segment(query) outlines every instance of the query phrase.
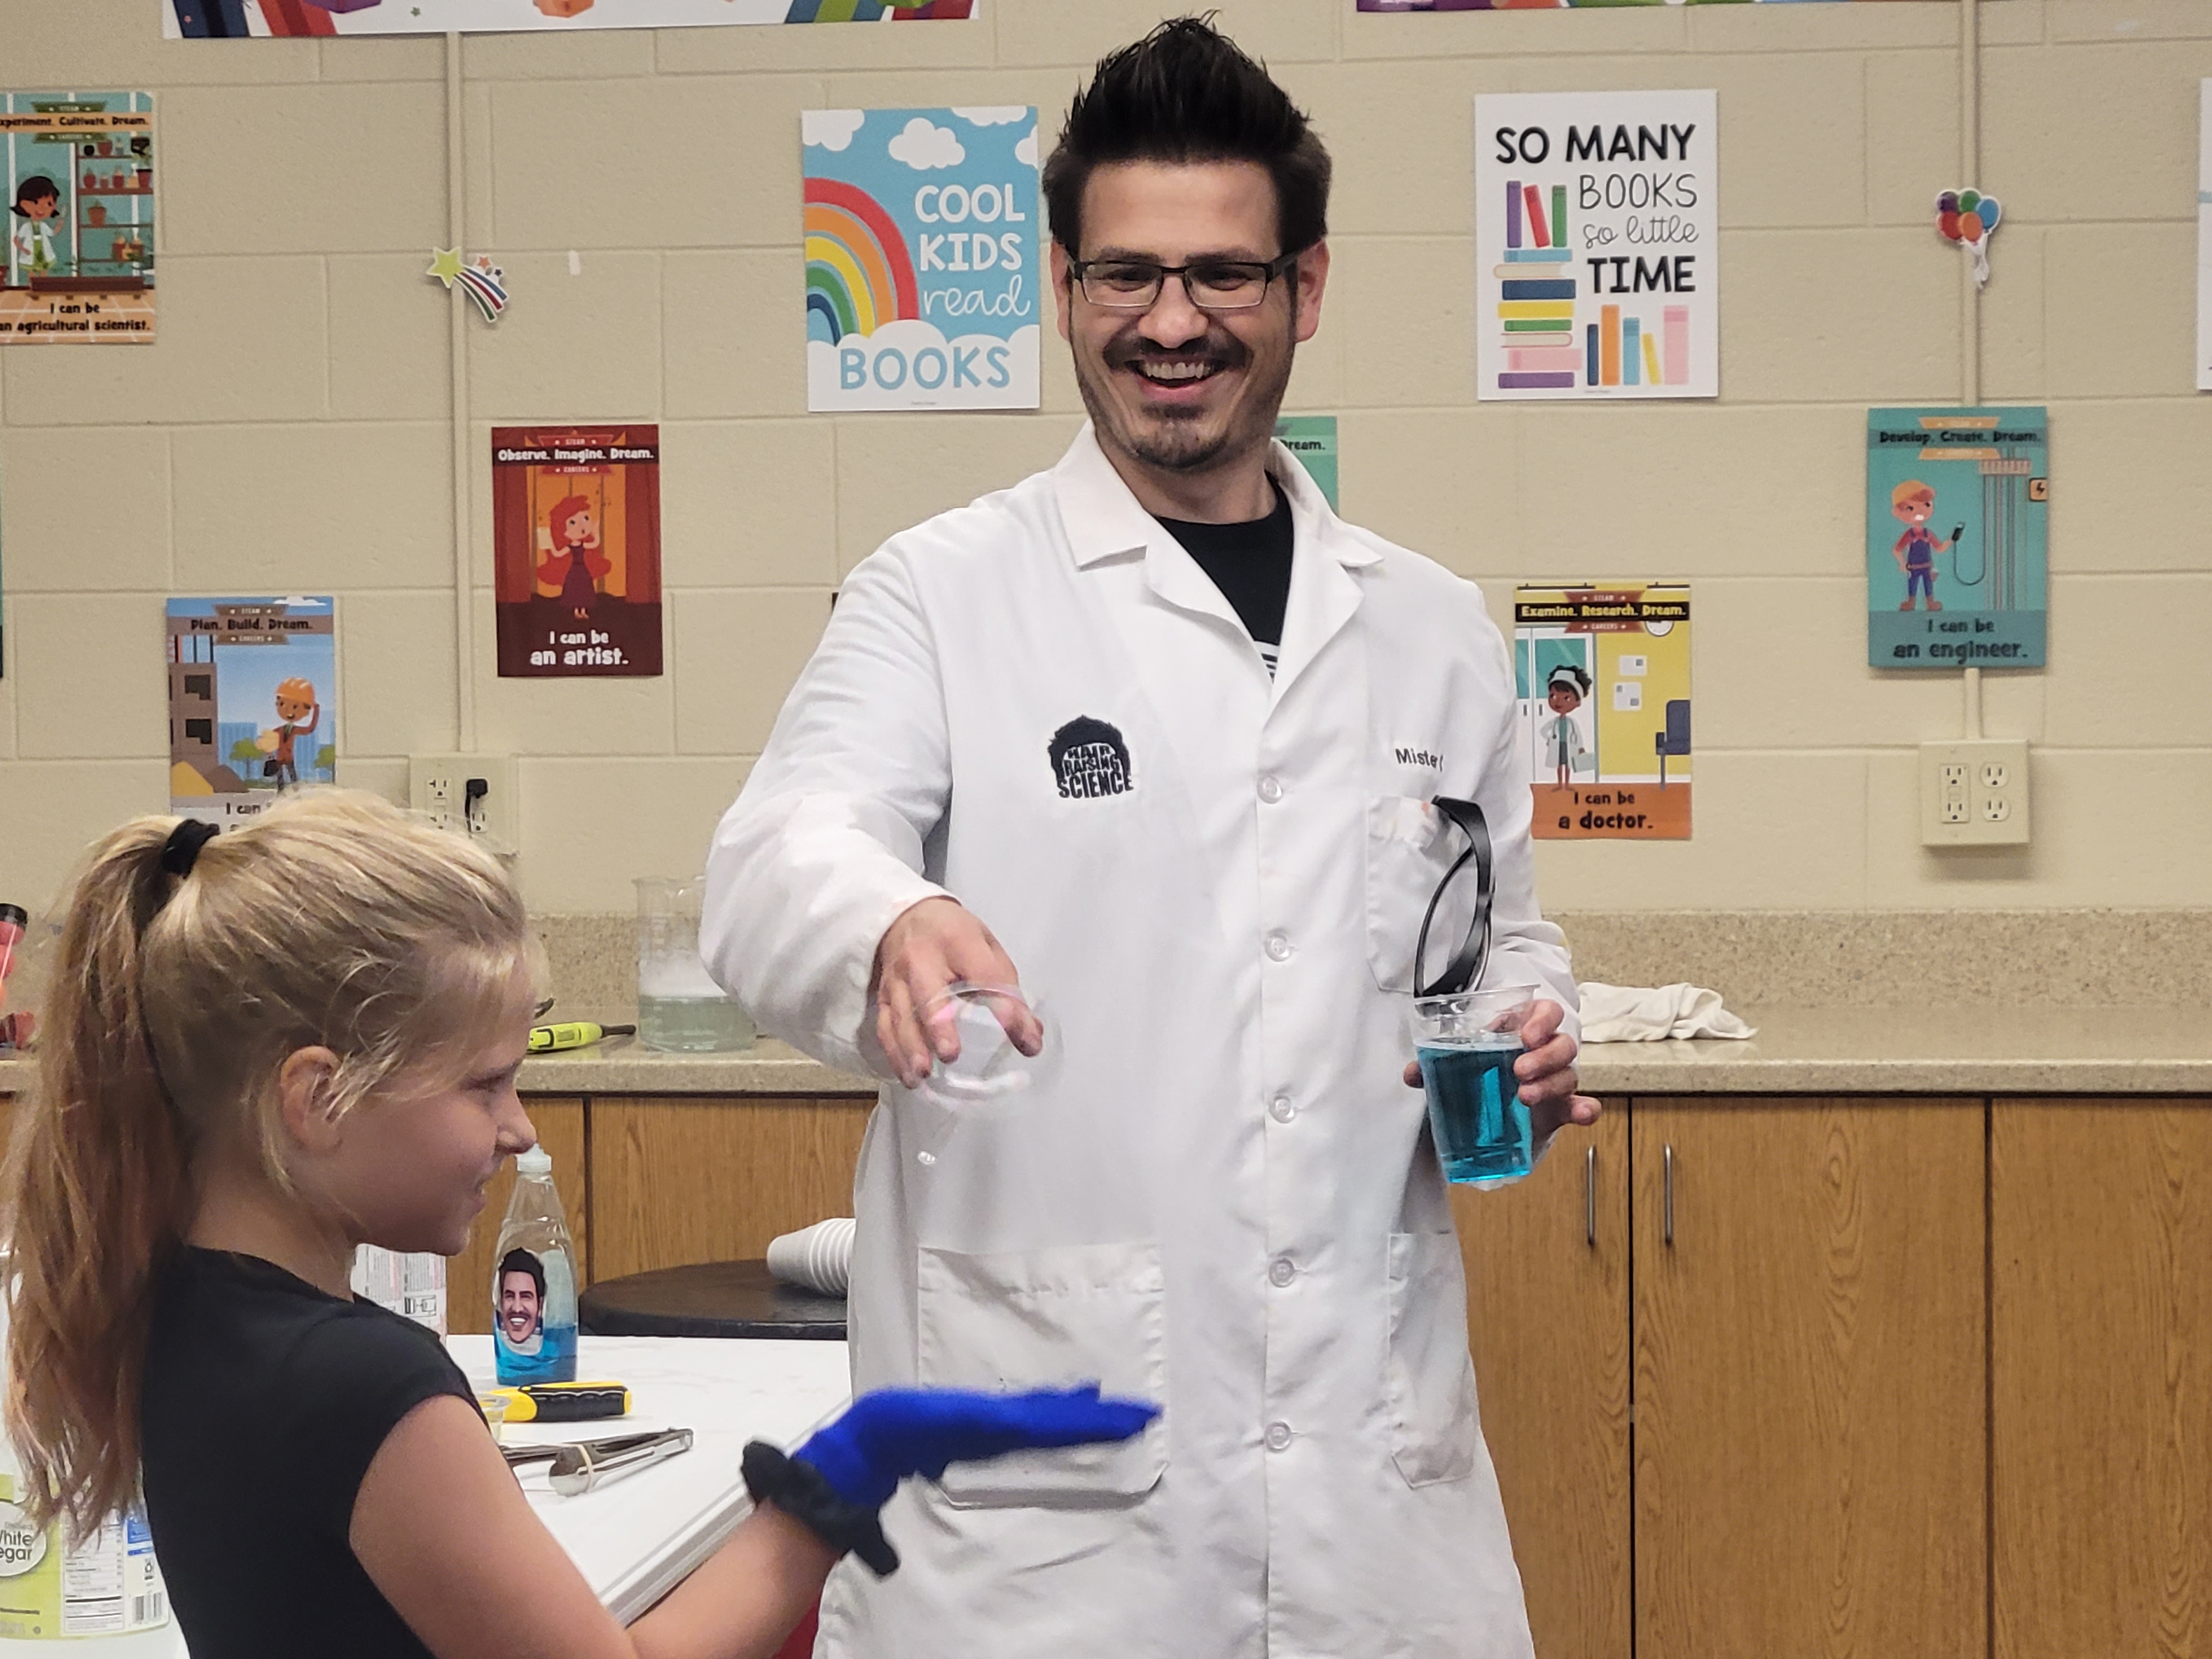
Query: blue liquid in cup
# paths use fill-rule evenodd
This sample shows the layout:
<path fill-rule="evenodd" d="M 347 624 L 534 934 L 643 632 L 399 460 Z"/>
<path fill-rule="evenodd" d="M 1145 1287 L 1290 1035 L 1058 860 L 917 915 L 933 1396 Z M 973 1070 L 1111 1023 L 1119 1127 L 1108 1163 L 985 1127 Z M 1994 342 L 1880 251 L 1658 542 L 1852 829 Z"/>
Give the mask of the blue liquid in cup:
<path fill-rule="evenodd" d="M 1529 1109 L 1518 1097 L 1518 1083 L 1510 1068 L 1524 1050 L 1516 1035 L 1505 1035 L 1492 1042 L 1456 1044 L 1423 1043 L 1417 1048 L 1432 1135 L 1445 1175 L 1452 1182 L 1506 1182 L 1528 1176 L 1533 1166 L 1533 1127 Z"/>

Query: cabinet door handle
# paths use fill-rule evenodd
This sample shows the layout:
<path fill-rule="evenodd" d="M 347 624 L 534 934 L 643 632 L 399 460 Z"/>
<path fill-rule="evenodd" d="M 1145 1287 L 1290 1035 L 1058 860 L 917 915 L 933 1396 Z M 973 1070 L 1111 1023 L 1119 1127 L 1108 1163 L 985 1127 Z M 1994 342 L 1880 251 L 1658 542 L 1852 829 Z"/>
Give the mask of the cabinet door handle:
<path fill-rule="evenodd" d="M 1666 1145 L 1662 1152 L 1662 1225 L 1664 1243 L 1671 1247 L 1674 1239 L 1674 1152 L 1671 1145 Z"/>
<path fill-rule="evenodd" d="M 1594 1249 L 1596 1243 L 1596 1221 L 1597 1216 L 1596 1177 L 1598 1155 L 1596 1148 L 1593 1146 L 1587 1149 L 1585 1206 L 1586 1243 Z"/>

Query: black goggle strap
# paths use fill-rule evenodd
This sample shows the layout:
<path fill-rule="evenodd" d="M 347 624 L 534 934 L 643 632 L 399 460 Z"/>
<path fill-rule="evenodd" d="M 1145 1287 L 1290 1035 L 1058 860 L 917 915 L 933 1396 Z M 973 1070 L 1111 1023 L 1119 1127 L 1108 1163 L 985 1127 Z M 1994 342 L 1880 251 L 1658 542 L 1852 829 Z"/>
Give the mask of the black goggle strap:
<path fill-rule="evenodd" d="M 1440 882 L 1424 915 L 1416 944 L 1413 963 L 1416 995 L 1423 997 L 1457 994 L 1468 990 L 1480 980 L 1490 949 L 1492 901 L 1492 848 L 1484 814 L 1474 801 L 1438 796 L 1431 803 L 1463 832 L 1469 843 Z M 1474 912 L 1467 936 L 1442 974 L 1434 981 L 1424 982 L 1426 941 L 1439 904 L 1470 858 L 1475 862 L 1477 884 Z"/>

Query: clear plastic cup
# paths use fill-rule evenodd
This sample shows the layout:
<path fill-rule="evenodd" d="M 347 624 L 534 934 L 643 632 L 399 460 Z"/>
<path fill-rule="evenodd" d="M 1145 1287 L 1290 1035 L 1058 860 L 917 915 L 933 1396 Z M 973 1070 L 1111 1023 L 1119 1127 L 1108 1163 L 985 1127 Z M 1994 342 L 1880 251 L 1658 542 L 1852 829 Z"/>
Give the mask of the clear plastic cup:
<path fill-rule="evenodd" d="M 963 1120 L 995 1115 L 1020 1103 L 1058 1075 L 1060 1051 L 1057 1030 L 1047 1010 L 1014 988 L 956 981 L 923 1005 L 917 1017 L 933 1041 L 948 1029 L 957 1042 L 957 1052 L 949 1058 L 940 1054 L 913 1092 L 942 1113 L 945 1125 L 935 1146 L 917 1155 L 925 1166 L 934 1164 L 936 1150 Z M 1035 1052 L 1024 1052 L 1025 1041 Z"/>
<path fill-rule="evenodd" d="M 1432 1138 L 1445 1174 L 1451 1182 L 1494 1186 L 1521 1179 L 1533 1168 L 1534 1140 L 1531 1114 L 1521 1099 L 1513 1066 L 1524 1051 L 1520 1033 L 1541 989 L 1534 985 L 1507 985 L 1413 1000 L 1411 1030 L 1423 1080 Z"/>

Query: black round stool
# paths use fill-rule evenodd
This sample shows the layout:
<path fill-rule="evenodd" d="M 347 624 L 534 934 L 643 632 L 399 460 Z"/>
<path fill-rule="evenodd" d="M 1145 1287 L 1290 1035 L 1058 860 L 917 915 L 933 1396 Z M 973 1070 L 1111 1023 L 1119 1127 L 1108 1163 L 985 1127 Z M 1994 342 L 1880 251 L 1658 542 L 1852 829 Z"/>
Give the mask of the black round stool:
<path fill-rule="evenodd" d="M 776 1280 L 762 1260 L 692 1264 L 637 1273 L 597 1283 L 580 1295 L 579 1327 L 584 1334 L 608 1336 L 673 1336 L 708 1338 L 845 1340 L 847 1334 L 847 1305 L 844 1297 L 823 1296 Z"/>

